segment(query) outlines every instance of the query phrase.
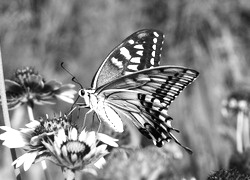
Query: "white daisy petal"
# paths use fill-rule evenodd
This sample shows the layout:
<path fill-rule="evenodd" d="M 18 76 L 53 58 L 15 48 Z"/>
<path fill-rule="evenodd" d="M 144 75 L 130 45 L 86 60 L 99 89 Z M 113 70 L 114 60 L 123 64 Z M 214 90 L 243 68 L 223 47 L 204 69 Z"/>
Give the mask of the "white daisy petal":
<path fill-rule="evenodd" d="M 25 146 L 29 144 L 28 140 L 26 138 L 24 133 L 23 135 L 23 133 L 19 131 L 6 126 L 1 126 L 0 128 L 6 131 L 5 133 L 4 131 L 4 133 L 0 135 L 0 140 L 2 140 L 4 141 L 3 144 L 4 145 L 10 148 L 20 148 Z"/>
<path fill-rule="evenodd" d="M 35 128 L 40 125 L 40 122 L 36 120 L 31 120 L 31 122 L 25 125 L 26 127 L 31 128 Z"/>
<path fill-rule="evenodd" d="M 106 163 L 106 161 L 103 157 L 101 158 L 96 162 L 94 163 L 94 167 L 95 166 L 99 169 L 101 169 Z"/>
<path fill-rule="evenodd" d="M 24 162 L 26 158 L 27 154 L 25 154 L 21 156 L 14 161 L 12 163 L 13 167 L 15 165 L 16 168 L 19 168 Z"/>
<path fill-rule="evenodd" d="M 65 134 L 65 133 L 64 129 L 60 129 L 59 131 L 58 129 L 58 133 L 56 137 L 57 137 L 57 140 L 54 142 L 59 142 L 57 143 L 61 145 L 63 142 L 66 142 L 67 138 Z"/>
<path fill-rule="evenodd" d="M 35 152 L 27 153 L 25 154 L 16 159 L 12 164 L 14 167 L 14 164 L 16 168 L 18 168 L 22 165 L 24 165 L 24 170 L 27 171 L 30 167 L 34 161 L 37 155 L 37 151 L 33 151 Z"/>
<path fill-rule="evenodd" d="M 66 157 L 68 156 L 68 152 L 66 146 L 65 145 L 61 147 L 61 152 L 65 158 Z"/>
<path fill-rule="evenodd" d="M 97 155 L 100 154 L 105 154 L 105 156 L 108 152 L 107 149 L 107 145 L 105 144 L 103 144 L 97 147 L 95 152 Z"/>
<path fill-rule="evenodd" d="M 75 101 L 71 98 L 63 95 L 57 95 L 58 98 L 70 104 L 73 104 L 74 102 Z"/>
<path fill-rule="evenodd" d="M 83 160 L 90 160 L 88 159 L 94 155 L 96 151 L 96 147 L 94 146 L 95 147 L 91 148 L 90 152 L 84 156 Z"/>
<path fill-rule="evenodd" d="M 91 147 L 96 143 L 96 138 L 95 134 L 97 134 L 93 131 L 89 132 L 88 131 L 85 143 Z"/>
<path fill-rule="evenodd" d="M 87 134 L 85 130 L 86 129 L 83 129 L 79 136 L 78 140 L 79 138 L 79 142 L 80 141 L 84 142 L 85 141 L 87 136 L 86 137 Z"/>
<path fill-rule="evenodd" d="M 78 92 L 72 89 L 69 90 L 61 93 L 61 95 L 74 98 L 74 94 L 75 94 Z"/>
<path fill-rule="evenodd" d="M 55 139 L 54 143 L 52 147 L 53 148 L 52 151 L 58 154 L 62 153 L 61 152 L 61 150 L 63 142 L 61 139 L 56 136 Z"/>
<path fill-rule="evenodd" d="M 82 172 L 89 173 L 95 176 L 97 176 L 98 175 L 96 170 L 92 168 L 85 167 L 82 171 Z"/>
<path fill-rule="evenodd" d="M 115 139 L 105 134 L 101 133 L 97 133 L 97 139 L 105 143 L 106 144 L 107 144 L 114 147 L 118 147 L 118 144 L 114 141 L 118 141 L 118 139 Z"/>
<path fill-rule="evenodd" d="M 77 140 L 78 134 L 78 133 L 76 128 L 72 128 L 70 132 L 69 133 L 69 139 L 75 141 Z"/>
<path fill-rule="evenodd" d="M 26 162 L 25 160 L 23 166 L 25 172 L 26 171 L 31 167 L 31 166 L 35 159 L 37 155 L 37 151 L 35 151 L 31 153 L 26 153 L 29 154 L 29 157 L 26 158 Z"/>

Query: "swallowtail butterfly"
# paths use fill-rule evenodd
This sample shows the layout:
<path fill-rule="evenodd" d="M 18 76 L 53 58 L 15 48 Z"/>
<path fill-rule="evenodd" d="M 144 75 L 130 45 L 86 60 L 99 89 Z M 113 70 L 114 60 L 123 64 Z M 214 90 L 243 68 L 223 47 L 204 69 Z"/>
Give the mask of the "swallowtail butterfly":
<path fill-rule="evenodd" d="M 178 96 L 181 91 L 197 78 L 199 72 L 185 67 L 171 66 L 159 66 L 164 36 L 160 31 L 144 29 L 136 32 L 128 37 L 109 54 L 100 66 L 93 79 L 90 89 L 81 89 L 78 94 L 84 98 L 85 103 L 84 108 L 90 108 L 89 112 L 94 111 L 100 121 L 105 121 L 115 132 L 123 132 L 123 120 L 132 122 L 141 133 L 147 137 L 153 140 L 154 144 L 160 147 L 165 143 L 163 142 L 172 139 L 181 146 L 185 148 L 188 152 L 192 152 L 189 148 L 182 146 L 170 131 L 179 131 L 171 126 L 172 119 L 167 112 L 169 106 L 174 99 Z"/>

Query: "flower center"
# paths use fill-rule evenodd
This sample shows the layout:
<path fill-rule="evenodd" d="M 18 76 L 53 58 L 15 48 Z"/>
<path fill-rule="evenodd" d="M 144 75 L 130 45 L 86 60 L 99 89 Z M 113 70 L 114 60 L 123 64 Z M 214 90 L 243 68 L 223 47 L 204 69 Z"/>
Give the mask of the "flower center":
<path fill-rule="evenodd" d="M 90 149 L 90 147 L 84 143 L 77 141 L 69 141 L 68 143 L 67 141 L 66 148 L 67 146 L 67 151 L 70 153 L 74 153 L 84 155 L 88 153 L 89 153 Z"/>

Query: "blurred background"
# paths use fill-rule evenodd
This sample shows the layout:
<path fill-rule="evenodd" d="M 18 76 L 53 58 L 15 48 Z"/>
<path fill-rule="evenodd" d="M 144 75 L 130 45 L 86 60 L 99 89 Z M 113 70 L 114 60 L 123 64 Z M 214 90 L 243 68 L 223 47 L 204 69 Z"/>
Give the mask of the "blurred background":
<path fill-rule="evenodd" d="M 234 118 L 225 118 L 221 115 L 222 101 L 229 95 L 231 91 L 241 87 L 248 87 L 250 76 L 250 53 L 249 49 L 250 41 L 250 2 L 246 0 L 153 0 L 149 1 L 139 0 L 110 0 L 102 1 L 80 0 L 0 0 L 0 39 L 3 61 L 5 78 L 10 78 L 16 68 L 32 66 L 48 80 L 54 79 L 66 83 L 71 83 L 71 76 L 60 67 L 61 61 L 65 62 L 68 70 L 73 73 L 84 87 L 90 87 L 91 80 L 100 64 L 112 49 L 128 36 L 139 29 L 152 28 L 162 31 L 166 36 L 162 56 L 161 65 L 173 65 L 184 66 L 195 69 L 200 72 L 199 78 L 182 93 L 170 107 L 169 114 L 174 119 L 173 126 L 182 132 L 176 135 L 184 145 L 189 147 L 195 152 L 191 156 L 183 151 L 184 161 L 181 169 L 200 180 L 204 179 L 211 173 L 222 168 L 227 168 L 229 159 L 235 151 L 234 126 Z M 11 164 L 8 149 L 0 145 L 1 154 L 0 159 L 0 175 L 6 179 L 13 179 L 13 174 L 9 171 Z M 46 113 L 65 111 L 69 109 L 69 105 L 61 103 L 56 106 L 48 106 L 36 107 L 35 117 L 42 116 Z"/>

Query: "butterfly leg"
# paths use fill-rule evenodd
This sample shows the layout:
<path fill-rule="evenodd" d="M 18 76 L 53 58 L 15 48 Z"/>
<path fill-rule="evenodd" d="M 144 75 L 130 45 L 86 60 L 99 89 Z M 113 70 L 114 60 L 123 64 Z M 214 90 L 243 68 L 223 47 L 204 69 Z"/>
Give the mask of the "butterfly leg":
<path fill-rule="evenodd" d="M 92 109 L 91 109 L 85 113 L 83 122 L 83 126 L 82 127 L 86 126 L 85 125 L 86 119 L 88 114 L 92 112 Z"/>
<path fill-rule="evenodd" d="M 76 103 L 78 109 L 79 108 L 85 108 L 90 107 L 84 103 Z"/>
<path fill-rule="evenodd" d="M 77 103 L 76 106 L 71 108 L 67 115 L 69 115 L 77 108 L 78 109 L 87 108 L 88 106 L 84 103 Z"/>
<path fill-rule="evenodd" d="M 99 125 L 97 131 L 98 133 L 100 131 L 102 122 L 99 118 L 97 118 L 99 121 Z"/>
<path fill-rule="evenodd" d="M 96 132 L 99 132 L 100 131 L 102 122 L 99 118 L 98 116 L 97 118 L 99 122 L 99 124 Z M 92 118 L 92 127 L 94 127 L 94 120 L 96 113 L 94 111 Z"/>
<path fill-rule="evenodd" d="M 67 114 L 67 116 L 71 115 L 72 113 L 77 107 L 73 107 Z"/>

